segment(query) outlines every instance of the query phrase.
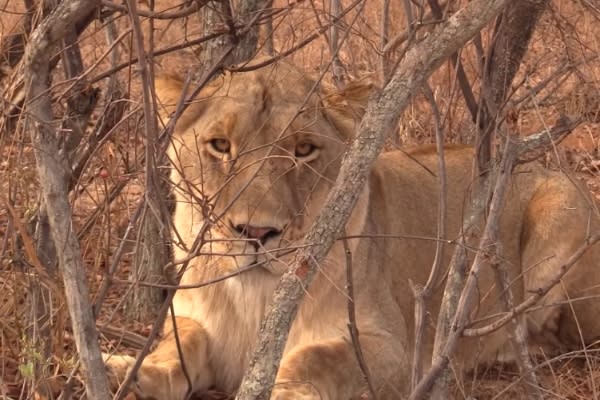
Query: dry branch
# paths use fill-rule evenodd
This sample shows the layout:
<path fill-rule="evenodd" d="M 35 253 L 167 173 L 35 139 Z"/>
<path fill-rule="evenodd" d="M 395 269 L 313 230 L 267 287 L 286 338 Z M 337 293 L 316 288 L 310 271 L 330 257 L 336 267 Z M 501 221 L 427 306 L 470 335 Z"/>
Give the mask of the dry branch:
<path fill-rule="evenodd" d="M 47 210 L 52 236 L 58 255 L 75 341 L 80 357 L 88 398 L 103 400 L 109 398 L 108 386 L 98 342 L 98 335 L 95 325 L 95 321 L 90 304 L 85 272 L 78 241 L 72 225 L 72 212 L 67 196 L 70 171 L 65 159 L 59 155 L 59 148 L 55 130 L 52 125 L 53 115 L 49 90 L 51 56 L 53 47 L 63 39 L 73 24 L 81 21 L 96 8 L 98 2 L 91 0 L 65 0 L 59 4 L 49 17 L 41 23 L 31 36 L 24 58 L 24 75 L 26 79 L 28 118 L 42 193 Z"/>
<path fill-rule="evenodd" d="M 374 387 L 370 372 L 363 355 L 359 337 L 359 331 L 357 327 L 356 320 L 354 286 L 352 262 L 352 254 L 346 238 L 342 239 L 346 261 L 346 287 L 348 298 L 347 302 L 348 314 L 348 327 L 356 358 L 368 387 L 371 400 L 377 400 L 377 393 Z"/>
<path fill-rule="evenodd" d="M 436 134 L 436 148 L 438 155 L 438 182 L 439 188 L 436 247 L 435 255 L 431 270 L 427 281 L 423 287 L 418 287 L 411 282 L 411 286 L 415 299 L 415 319 L 413 356 L 411 378 L 411 391 L 415 388 L 422 376 L 422 370 L 423 356 L 422 352 L 428 301 L 431 297 L 440 281 L 440 277 L 442 272 L 444 253 L 444 244 L 443 240 L 446 236 L 447 183 L 444 150 L 444 135 L 440 113 L 432 90 L 428 84 L 425 84 L 424 92 L 431 106 L 434 118 Z"/>
<path fill-rule="evenodd" d="M 251 65 L 243 65 L 229 68 L 229 70 L 233 72 L 243 72 L 255 70 L 262 68 L 286 57 L 296 52 L 316 40 L 334 24 L 337 23 L 352 10 L 357 7 L 359 8 L 365 5 L 365 0 L 355 0 L 350 4 L 336 17 L 332 17 L 330 21 L 326 24 L 321 24 L 318 31 L 304 38 L 297 44 L 264 61 L 252 63 Z M 341 41 L 342 43 L 349 33 L 348 29 Z"/>
<path fill-rule="evenodd" d="M 470 84 L 462 63 L 458 51 L 451 56 L 451 61 L 456 71 L 456 76 L 467 107 L 474 122 L 477 117 L 478 106 Z M 443 17 L 443 9 L 437 0 L 427 0 L 434 17 L 440 21 Z"/>
<path fill-rule="evenodd" d="M 422 399 L 434 384 L 432 398 L 445 398 L 447 389 L 445 380 L 435 382 L 440 373 L 447 368 L 450 358 L 454 352 L 469 315 L 476 300 L 476 290 L 477 280 L 488 257 L 489 249 L 495 249 L 496 243 L 494 237 L 504 203 L 506 188 L 512 172 L 513 167 L 517 159 L 516 142 L 508 138 L 498 170 L 493 193 L 489 206 L 489 212 L 486 225 L 480 239 L 478 248 L 482 250 L 477 253 L 456 307 L 456 312 L 452 317 L 452 322 L 450 331 L 441 352 L 435 354 L 431 368 L 410 396 L 411 400 Z"/>
<path fill-rule="evenodd" d="M 8 82 L 2 88 L 2 99 L 0 102 L 0 132 L 12 132 L 14 129 L 13 121 L 22 115 L 22 106 L 26 95 L 25 84 L 25 74 L 22 58 L 12 69 L 11 73 L 6 76 L 6 71 L 0 72 L 0 81 L 4 81 Z M 95 11 L 91 10 L 87 15 L 77 21 L 74 21 L 75 30 L 79 36 L 94 19 L 96 15 Z M 59 60 L 59 56 L 53 56 L 50 62 L 50 69 L 54 68 Z M 51 52 L 49 46 L 48 51 Z"/>
<path fill-rule="evenodd" d="M 332 57 L 331 69 L 333 78 L 335 83 L 338 88 L 344 88 L 345 73 L 345 69 L 339 57 L 339 50 L 341 46 L 339 38 L 340 28 L 339 24 L 331 23 L 329 46 Z M 330 0 L 331 19 L 339 19 L 342 9 L 341 0 Z"/>
<path fill-rule="evenodd" d="M 537 289 L 534 293 L 521 303 L 508 311 L 497 320 L 483 327 L 467 329 L 463 330 L 463 336 L 470 337 L 487 335 L 499 329 L 521 314 L 525 312 L 535 305 L 540 300 L 554 287 L 561 281 L 564 276 L 577 261 L 596 243 L 600 240 L 600 234 L 594 234 L 586 239 L 582 244 L 560 267 L 557 273 L 549 280 L 547 284 Z"/>
<path fill-rule="evenodd" d="M 256 53 L 258 47 L 259 31 L 259 26 L 256 22 L 268 8 L 271 0 L 245 0 L 241 2 L 237 15 L 238 23 L 246 27 L 246 32 L 240 36 L 236 31 L 231 32 L 235 35 L 234 41 L 237 45 L 232 58 L 233 63 L 239 63 L 247 61 L 253 58 Z"/>
<path fill-rule="evenodd" d="M 156 106 L 154 98 L 154 86 L 152 68 L 152 53 L 145 51 L 144 37 L 135 1 L 128 0 L 129 16 L 131 22 L 142 83 L 143 113 L 144 117 L 145 143 L 145 208 L 143 215 L 142 237 L 136 244 L 136 260 L 131 272 L 132 280 L 136 281 L 141 277 L 148 277 L 152 280 L 160 280 L 163 275 L 162 267 L 167 264 L 169 256 L 167 243 L 169 239 L 168 228 L 164 223 L 168 218 L 168 213 L 164 205 L 165 189 L 160 182 L 160 170 L 159 165 L 162 155 L 160 149 L 156 116 Z M 135 285 L 128 300 L 127 314 L 132 318 L 143 319 L 149 317 L 159 308 L 162 301 L 162 291 L 152 288 Z M 149 47 L 153 49 L 152 36 L 150 36 Z"/>
<path fill-rule="evenodd" d="M 461 263 L 452 264 L 438 321 L 432 367 L 413 392 L 410 399 L 414 400 L 422 398 L 432 389 L 431 398 L 442 399 L 447 397 L 447 374 L 437 379 L 445 370 L 468 321 L 469 313 L 476 304 L 477 281 L 486 260 L 496 254 L 498 245 L 497 232 L 499 219 L 503 208 L 504 196 L 513 168 L 524 154 L 543 151 L 576 126 L 568 119 L 560 119 L 557 127 L 521 140 L 511 137 L 506 138 L 505 148 L 500 163 L 496 169 L 496 177 L 491 176 L 486 179 L 475 198 L 472 215 L 480 215 L 485 206 L 488 192 L 487 185 L 494 181 L 494 189 L 490 202 L 484 230 L 479 241 L 478 250 L 463 287 L 461 280 L 454 280 L 459 270 L 464 270 L 465 265 L 464 251 L 459 248 L 454 254 L 453 259 L 459 259 Z M 515 341 L 521 335 L 519 328 L 515 326 Z M 528 365 L 524 352 L 522 361 L 524 368 Z M 536 379 L 529 374 L 529 383 L 534 384 Z M 513 306 L 508 302 L 508 312 Z M 532 373 L 531 367 L 526 373 Z M 540 146 L 534 150 L 534 146 Z M 460 298 L 456 298 L 460 292 Z"/>
<path fill-rule="evenodd" d="M 4 78 L 4 76 L 9 75 L 10 70 L 19 63 L 24 53 L 26 43 L 33 28 L 34 20 L 37 4 L 32 1 L 24 1 L 26 10 L 20 21 L 19 25 L 9 33 L 4 35 L 2 42 L 0 44 L 0 80 Z"/>
<path fill-rule="evenodd" d="M 343 228 L 358 197 L 364 186 L 372 164 L 382 149 L 386 137 L 396 123 L 411 97 L 435 68 L 481 29 L 487 22 L 501 11 L 506 4 L 507 0 L 474 0 L 439 26 L 406 54 L 399 67 L 383 90 L 380 96 L 369 103 L 366 114 L 360 125 L 359 132 L 344 158 L 338 178 L 317 220 L 303 241 L 313 245 L 299 251 L 290 270 L 284 274 L 274 294 L 272 307 L 263 320 L 256 350 L 237 396 L 237 400 L 264 399 L 269 397 L 291 324 L 307 287 L 313 279 L 319 261 L 323 259 Z"/>
<path fill-rule="evenodd" d="M 500 117 L 500 111 L 510 92 L 513 80 L 520 66 L 539 18 L 549 2 L 548 0 L 524 0 L 516 3 L 505 10 L 498 22 L 494 34 L 494 40 L 485 63 L 481 93 L 481 105 L 478 117 L 479 127 L 477 142 L 478 156 L 478 164 L 481 172 L 485 170 L 491 157 L 492 133 Z"/>
<path fill-rule="evenodd" d="M 195 0 L 189 2 L 181 3 L 186 5 L 179 10 L 175 11 L 162 11 L 154 12 L 156 11 L 137 10 L 137 14 L 143 17 L 155 19 L 161 19 L 165 20 L 183 18 L 187 17 L 198 11 L 205 6 L 208 1 L 204 0 Z M 108 8 L 127 13 L 130 10 L 127 6 L 119 4 L 106 0 L 102 0 L 102 5 Z"/>

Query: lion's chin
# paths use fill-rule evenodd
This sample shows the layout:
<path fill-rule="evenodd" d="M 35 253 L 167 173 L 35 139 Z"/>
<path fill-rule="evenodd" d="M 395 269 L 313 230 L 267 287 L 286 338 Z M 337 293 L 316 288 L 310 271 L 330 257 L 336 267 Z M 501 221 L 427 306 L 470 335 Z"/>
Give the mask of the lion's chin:
<path fill-rule="evenodd" d="M 294 261 L 295 251 L 264 251 L 256 253 L 252 252 L 248 252 L 248 248 L 241 247 L 228 250 L 236 255 L 220 255 L 213 258 L 213 262 L 209 264 L 218 270 L 219 274 L 232 275 L 236 275 L 242 273 L 247 273 L 256 270 L 261 270 L 266 271 L 276 276 L 281 276 L 287 271 Z"/>
<path fill-rule="evenodd" d="M 239 255 L 237 256 L 222 256 L 212 265 L 217 267 L 220 275 L 235 275 L 249 273 L 253 271 L 260 270 L 266 271 L 273 275 L 280 276 L 286 272 L 294 258 L 285 256 L 280 258 L 272 256 L 258 255 Z"/>
<path fill-rule="evenodd" d="M 262 263 L 262 268 L 266 270 L 274 275 L 279 276 L 283 275 L 289 268 L 289 264 L 279 259 L 275 258 L 271 260 L 265 260 L 263 264 Z"/>

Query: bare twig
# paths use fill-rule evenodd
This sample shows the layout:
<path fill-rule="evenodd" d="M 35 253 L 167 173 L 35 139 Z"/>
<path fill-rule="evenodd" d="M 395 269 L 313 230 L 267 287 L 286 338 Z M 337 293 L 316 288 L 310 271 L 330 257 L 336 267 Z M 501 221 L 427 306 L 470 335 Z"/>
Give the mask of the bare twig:
<path fill-rule="evenodd" d="M 0 44 L 0 81 L 4 76 L 8 75 L 8 71 L 19 63 L 22 58 L 29 35 L 33 28 L 33 23 L 36 12 L 36 3 L 32 0 L 24 0 L 26 11 L 23 16 L 22 16 L 18 27 L 15 27 L 12 32 L 5 33 Z"/>
<path fill-rule="evenodd" d="M 145 146 L 145 206 L 149 212 L 143 213 L 146 217 L 143 221 L 141 241 L 136 245 L 136 259 L 131 274 L 137 278 L 141 275 L 151 276 L 159 280 L 163 275 L 162 267 L 168 262 L 168 252 L 167 243 L 169 239 L 168 229 L 162 222 L 168 220 L 168 214 L 165 209 L 163 200 L 165 189 L 160 182 L 160 161 L 162 157 L 159 144 L 158 130 L 152 66 L 152 53 L 145 50 L 143 35 L 136 2 L 132 0 L 128 0 L 129 16 L 131 22 L 142 83 L 142 91 L 146 145 Z M 130 317 L 139 318 L 146 317 L 159 307 L 162 297 L 161 291 L 153 288 L 134 286 L 128 301 L 127 313 Z M 152 35 L 149 40 L 152 49 Z M 148 31 L 153 32 L 153 28 Z"/>
<path fill-rule="evenodd" d="M 380 42 L 380 47 L 382 50 L 385 49 L 389 39 L 389 12 L 390 0 L 383 0 L 382 3 L 381 13 Z M 382 51 L 381 60 L 381 67 L 380 65 L 382 82 L 387 82 L 389 75 L 389 69 L 390 59 L 389 52 Z"/>
<path fill-rule="evenodd" d="M 73 154 L 83 139 L 85 131 L 89 118 L 97 103 L 99 90 L 87 85 L 86 79 L 82 77 L 78 79 L 84 73 L 84 67 L 81 53 L 78 42 L 78 35 L 73 25 L 67 32 L 63 41 L 65 49 L 61 56 L 62 64 L 65 71 L 66 78 L 70 80 L 76 80 L 67 98 L 67 108 L 63 123 L 60 147 L 71 164 Z"/>
<path fill-rule="evenodd" d="M 439 192 L 437 226 L 437 233 L 436 250 L 432 268 L 425 286 L 421 288 L 411 284 L 415 299 L 415 333 L 411 379 L 411 390 L 414 390 L 422 376 L 422 363 L 423 359 L 422 348 L 422 344 L 425 328 L 425 321 L 427 309 L 427 303 L 439 283 L 442 270 L 442 264 L 444 256 L 444 243 L 442 239 L 446 236 L 446 173 L 444 153 L 444 137 L 440 113 L 432 91 L 427 83 L 424 87 L 424 91 L 433 111 L 436 133 L 436 147 L 438 154 L 438 178 Z"/>
<path fill-rule="evenodd" d="M 337 18 L 332 18 L 330 22 L 320 27 L 318 31 L 308 36 L 297 44 L 273 57 L 267 60 L 257 63 L 253 63 L 250 65 L 245 65 L 229 68 L 230 71 L 235 72 L 246 72 L 262 68 L 286 57 L 291 54 L 306 46 L 315 40 L 330 28 L 332 24 L 339 22 L 343 17 L 360 4 L 364 4 L 364 0 L 356 0 L 343 10 Z"/>
<path fill-rule="evenodd" d="M 526 328 L 520 320 L 512 318 L 509 333 L 509 338 L 515 351 L 518 366 L 521 373 L 525 379 L 525 389 L 531 399 L 543 399 L 543 395 L 536 375 L 531 360 L 528 349 Z M 514 304 L 514 298 L 511 287 L 508 272 L 502 260 L 504 260 L 503 247 L 499 237 L 499 228 L 497 224 L 490 227 L 490 242 L 494 243 L 495 251 L 490 256 L 490 264 L 494 272 L 496 284 L 501 294 L 500 298 L 503 306 L 506 311 L 511 310 Z"/>
<path fill-rule="evenodd" d="M 256 22 L 268 8 L 271 0 L 244 0 L 240 5 L 236 18 L 245 28 L 245 32 L 239 36 L 234 30 L 235 39 L 234 41 L 237 45 L 231 60 L 234 63 L 244 62 L 251 59 L 256 53 L 258 46 L 259 30 L 259 26 Z"/>
<path fill-rule="evenodd" d="M 338 88 L 344 88 L 345 72 L 344 67 L 339 57 L 339 49 L 340 45 L 339 40 L 339 24 L 335 23 L 331 23 L 329 45 L 333 60 L 331 64 L 333 78 L 335 83 Z M 330 0 L 331 16 L 332 19 L 339 20 L 342 9 L 340 0 Z"/>
<path fill-rule="evenodd" d="M 573 119 L 571 119 L 566 116 L 561 116 L 554 127 L 542 130 L 542 131 L 528 136 L 520 142 L 518 158 L 520 163 L 528 162 L 536 159 L 543 155 L 548 149 L 558 144 L 571 132 L 585 120 L 580 117 Z"/>
<path fill-rule="evenodd" d="M 127 389 L 133 380 L 142 364 L 145 357 L 150 351 L 152 344 L 164 322 L 167 313 L 176 291 L 175 289 L 167 289 L 167 294 L 163 303 L 157 313 L 156 319 L 151 332 L 144 346 L 133 365 L 124 379 L 115 395 L 114 400 L 121 400 L 125 397 Z M 234 49 L 233 45 L 223 49 L 220 56 L 215 59 L 215 64 L 205 72 L 196 89 L 190 94 L 189 99 L 195 98 L 203 86 L 222 68 L 225 61 Z M 170 119 L 165 128 L 165 132 L 172 132 L 176 122 L 180 115 L 190 103 L 188 99 L 182 98 L 177 104 L 175 113 Z M 204 236 L 208 228 L 208 224 L 205 224 L 200 230 L 190 250 L 192 254 L 198 252 L 202 245 L 204 240 Z M 190 261 L 193 257 L 189 257 L 182 265 L 180 269 L 180 274 L 184 273 Z M 164 140 L 162 144 L 168 144 L 168 141 Z"/>
<path fill-rule="evenodd" d="M 477 139 L 478 163 L 480 171 L 484 171 L 487 167 L 491 156 L 492 136 L 493 131 L 500 117 L 500 112 L 510 92 L 511 84 L 524 56 L 538 20 L 548 4 L 549 0 L 528 0 L 522 1 L 507 9 L 496 24 L 492 45 L 486 58 L 483 74 L 481 103 L 480 113 L 478 113 L 478 135 Z"/>
<path fill-rule="evenodd" d="M 172 301 L 169 306 L 171 322 L 173 330 L 174 337 L 179 360 L 181 367 L 183 373 L 187 384 L 187 389 L 185 397 L 186 400 L 190 398 L 193 393 L 193 387 L 187 367 L 183 350 L 181 344 L 177 326 L 176 316 L 174 308 Z"/>
<path fill-rule="evenodd" d="M 532 307 L 554 287 L 561 281 L 564 276 L 570 269 L 586 252 L 591 247 L 600 240 L 600 234 L 594 234 L 585 240 L 582 244 L 560 267 L 558 271 L 552 279 L 548 280 L 548 283 L 538 289 L 524 301 L 508 311 L 497 320 L 485 326 L 474 328 L 465 329 L 462 334 L 467 337 L 481 336 L 489 334 L 501 328 L 518 316 Z"/>
<path fill-rule="evenodd" d="M 186 42 L 162 48 L 156 49 L 153 53 L 156 57 L 167 54 L 204 43 L 220 36 L 227 34 L 227 31 L 219 31 L 199 38 L 187 41 Z M 113 67 L 106 71 L 99 74 L 92 79 L 90 83 L 95 83 L 101 80 L 111 77 L 117 72 L 131 66 L 139 61 L 137 57 L 133 57 L 128 61 Z M 124 37 L 123 33 L 120 37 Z"/>
<path fill-rule="evenodd" d="M 407 29 L 388 40 L 386 42 L 381 48 L 381 53 L 388 56 L 392 52 L 396 49 L 403 43 L 411 36 L 411 30 L 409 26 Z M 429 25 L 433 26 L 435 23 L 441 22 L 440 20 L 434 17 L 431 12 L 430 12 L 423 16 L 419 22 L 420 25 Z"/>
<path fill-rule="evenodd" d="M 193 14 L 205 6 L 208 0 L 192 0 L 194 1 L 185 2 L 186 5 L 179 10 L 175 11 L 159 11 L 159 12 L 143 10 L 137 10 L 137 14 L 140 16 L 153 19 L 162 19 L 166 20 L 173 19 L 184 18 Z M 104 7 L 126 13 L 130 11 L 128 7 L 123 5 L 112 2 L 108 0 L 102 0 L 101 2 Z"/>
<path fill-rule="evenodd" d="M 342 241 L 346 258 L 346 272 L 347 282 L 346 286 L 348 298 L 347 304 L 348 310 L 348 327 L 353 346 L 358 363 L 368 387 L 372 399 L 377 400 L 377 396 L 376 393 L 368 366 L 365 361 L 359 339 L 359 332 L 356 323 L 355 302 L 353 281 L 352 260 L 352 254 L 348 245 L 347 239 L 342 239 Z"/>
<path fill-rule="evenodd" d="M 145 357 L 149 354 L 155 339 L 159 333 L 165 320 L 165 318 L 172 302 L 175 290 L 169 290 L 160 308 L 157 312 L 155 322 L 143 347 L 137 357 L 135 362 L 131 367 L 127 375 L 123 380 L 119 388 L 112 399 L 116 400 L 121 400 L 126 396 L 128 388 L 136 375 Z"/>
<path fill-rule="evenodd" d="M 267 19 L 264 25 L 263 31 L 264 37 L 264 49 L 267 55 L 272 56 L 275 54 L 273 39 L 274 32 L 273 25 L 273 19 L 274 15 L 272 13 L 265 16 Z M 271 10 L 273 7 L 273 0 L 269 0 L 267 7 Z"/>
<path fill-rule="evenodd" d="M 26 74 L 24 73 L 23 60 L 13 68 L 8 81 L 8 85 L 3 91 L 3 95 L 0 102 L 0 138 L 6 133 L 12 132 L 12 124 L 13 120 L 22 115 L 22 108 L 23 102 L 27 93 L 26 86 Z M 95 18 L 95 9 L 93 9 L 85 16 L 74 23 L 75 29 L 79 36 Z M 57 64 L 59 60 L 59 56 L 55 56 L 50 59 L 50 69 L 53 69 Z M 48 50 L 53 54 L 55 52 Z"/>
<path fill-rule="evenodd" d="M 475 121 L 477 116 L 478 108 L 477 103 L 467 76 L 462 64 L 459 53 L 455 52 L 450 59 L 456 71 L 456 76 L 467 107 L 471 115 L 472 120 Z M 441 20 L 443 17 L 443 9 L 437 0 L 428 0 L 428 3 L 431 9 L 432 14 L 436 19 Z"/>
<path fill-rule="evenodd" d="M 123 326 L 122 327 L 118 327 L 111 325 L 103 324 L 105 325 L 99 325 L 98 328 L 101 333 L 108 338 L 115 340 L 131 348 L 137 349 L 141 349 L 147 341 L 146 337 L 142 336 L 131 331 L 127 328 Z"/>

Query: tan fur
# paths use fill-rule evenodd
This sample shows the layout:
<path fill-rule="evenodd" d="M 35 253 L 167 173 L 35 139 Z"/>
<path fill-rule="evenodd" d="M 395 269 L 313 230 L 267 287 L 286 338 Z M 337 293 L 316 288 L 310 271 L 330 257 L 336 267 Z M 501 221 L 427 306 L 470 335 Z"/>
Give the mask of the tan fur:
<path fill-rule="evenodd" d="M 169 153 L 173 166 L 171 177 L 177 201 L 173 235 L 175 260 L 185 260 L 191 252 L 196 255 L 185 268 L 180 284 L 191 286 L 244 270 L 240 275 L 205 287 L 179 289 L 173 302 L 185 366 L 194 392 L 214 388 L 228 392 L 236 391 L 252 354 L 261 319 L 269 305 L 274 288 L 292 257 L 284 251 L 298 244 L 318 214 L 337 175 L 341 157 L 363 111 L 366 91 L 357 84 L 342 94 L 321 90 L 304 102 L 314 82 L 289 65 L 283 63 L 251 73 L 222 75 L 200 94 L 179 120 Z M 425 284 L 436 252 L 434 240 L 418 239 L 436 236 L 437 200 L 437 155 L 430 147 L 384 154 L 378 159 L 345 231 L 363 238 L 349 240 L 352 255 L 356 311 L 362 349 L 380 399 L 397 399 L 407 394 L 414 327 L 413 298 L 409 283 Z M 500 235 L 516 301 L 542 286 L 584 240 L 588 226 L 596 230 L 599 220 L 587 195 L 566 176 L 528 164 L 515 173 L 502 219 Z M 350 340 L 347 327 L 346 260 L 342 244 L 337 242 L 324 262 L 293 323 L 272 399 L 320 399 L 343 400 L 359 397 L 366 388 Z M 577 346 L 600 335 L 600 322 L 592 299 L 565 305 L 564 300 L 599 294 L 598 249 L 591 250 L 543 301 L 548 307 L 538 309 L 520 320 L 528 326 L 532 346 Z M 157 349 L 145 359 L 134 388 L 139 397 L 180 400 L 188 390 L 170 322 Z M 472 149 L 454 146 L 446 150 L 448 177 L 448 239 L 456 239 L 470 191 Z M 512 358 L 506 332 L 502 330 L 481 339 L 463 339 L 454 361 L 457 372 L 500 358 Z M 472 313 L 473 321 L 501 311 L 490 268 L 485 268 L 478 281 L 480 304 Z M 157 91 L 162 103 L 163 117 L 174 111 L 182 85 L 177 80 L 157 80 Z M 431 303 L 425 347 L 429 358 L 443 284 Z M 106 361 L 114 376 L 121 379 L 134 360 L 130 357 L 114 356 Z M 254 233 L 266 228 L 275 231 L 260 245 L 235 226 L 250 225 Z M 295 145 L 309 141 L 319 149 L 305 160 L 295 157 Z M 230 154 L 215 153 L 211 139 L 228 139 Z M 454 247 L 447 245 L 445 249 L 446 263 Z M 203 246 L 193 248 L 199 234 Z M 583 336 L 578 336 L 577 322 Z"/>

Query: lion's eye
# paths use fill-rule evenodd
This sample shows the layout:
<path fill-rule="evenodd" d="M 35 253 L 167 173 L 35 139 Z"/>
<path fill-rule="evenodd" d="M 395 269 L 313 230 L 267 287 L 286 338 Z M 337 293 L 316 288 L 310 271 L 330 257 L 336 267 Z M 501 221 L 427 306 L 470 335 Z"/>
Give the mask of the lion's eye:
<path fill-rule="evenodd" d="M 211 146 L 216 152 L 221 153 L 229 153 L 231 150 L 231 144 L 229 140 L 222 138 L 216 138 L 209 141 L 209 142 Z"/>
<path fill-rule="evenodd" d="M 300 158 L 305 158 L 313 154 L 318 148 L 313 144 L 309 142 L 301 142 L 296 145 L 295 152 L 295 157 Z"/>

